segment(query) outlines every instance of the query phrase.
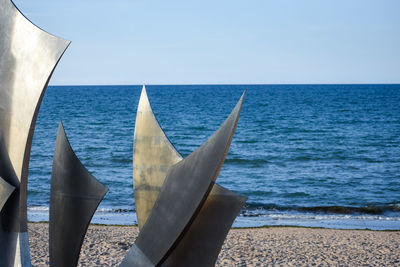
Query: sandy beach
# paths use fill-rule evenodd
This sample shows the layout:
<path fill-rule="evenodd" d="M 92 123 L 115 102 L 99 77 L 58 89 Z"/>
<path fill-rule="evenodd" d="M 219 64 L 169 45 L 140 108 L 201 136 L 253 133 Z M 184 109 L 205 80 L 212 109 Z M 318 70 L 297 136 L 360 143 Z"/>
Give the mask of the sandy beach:
<path fill-rule="evenodd" d="M 216 266 L 400 266 L 400 231 L 337 230 L 291 227 L 272 227 L 270 228 L 232 229 L 225 242 L 217 262 Z M 134 241 L 138 233 L 138 228 L 130 226 L 106 226 L 90 225 L 80 254 L 79 266 L 118 266 Z M 32 265 L 37 266 L 48 266 L 49 262 L 48 255 L 48 223 L 29 223 L 29 229 Z"/>

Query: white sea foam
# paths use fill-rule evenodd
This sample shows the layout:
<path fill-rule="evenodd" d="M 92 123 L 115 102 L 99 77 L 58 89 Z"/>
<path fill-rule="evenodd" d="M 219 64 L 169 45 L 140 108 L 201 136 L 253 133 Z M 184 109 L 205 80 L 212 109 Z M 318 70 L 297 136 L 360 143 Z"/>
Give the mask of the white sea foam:
<path fill-rule="evenodd" d="M 250 227 L 273 226 L 281 225 L 294 226 L 319 227 L 342 229 L 364 229 L 366 228 L 374 230 L 400 230 L 400 217 L 394 217 L 381 215 L 333 214 L 302 213 L 295 212 L 270 211 L 266 214 L 255 216 L 247 216 L 239 215 L 232 226 L 237 227 Z M 91 222 L 96 224 L 117 225 L 133 225 L 137 224 L 137 220 L 136 213 L 132 210 L 120 208 L 120 209 L 105 208 L 101 207 L 95 213 Z M 28 220 L 34 222 L 45 221 L 49 221 L 49 208 L 45 206 L 36 206 L 32 207 L 28 207 Z"/>

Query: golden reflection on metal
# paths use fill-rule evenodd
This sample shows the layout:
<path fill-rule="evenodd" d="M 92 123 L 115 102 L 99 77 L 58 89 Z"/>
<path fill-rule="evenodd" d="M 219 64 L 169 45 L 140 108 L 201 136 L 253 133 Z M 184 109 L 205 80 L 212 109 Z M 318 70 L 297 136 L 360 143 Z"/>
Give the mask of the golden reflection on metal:
<path fill-rule="evenodd" d="M 149 102 L 145 87 L 143 86 L 138 106 L 135 127 L 134 139 L 133 162 L 134 166 L 133 171 L 135 204 L 139 229 L 142 229 L 155 203 L 168 170 L 170 166 L 182 160 L 182 158 L 170 142 L 164 133 L 155 117 Z"/>
<path fill-rule="evenodd" d="M 70 42 L 52 35 L 38 28 L 23 16 L 10 0 L 0 0 L 0 176 L 8 183 L 16 188 L 0 213 L 0 266 L 31 266 L 30 261 L 27 228 L 27 182 L 30 153 L 35 124 L 43 95 L 53 71 L 59 60 Z"/>

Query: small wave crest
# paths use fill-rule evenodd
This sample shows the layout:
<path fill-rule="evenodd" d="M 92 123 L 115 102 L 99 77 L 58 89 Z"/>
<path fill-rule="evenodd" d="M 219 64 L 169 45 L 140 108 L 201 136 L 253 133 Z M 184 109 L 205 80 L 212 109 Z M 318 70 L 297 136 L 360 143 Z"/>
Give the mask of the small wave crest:
<path fill-rule="evenodd" d="M 26 209 L 28 209 L 28 213 L 30 211 L 36 212 L 34 211 L 39 212 L 47 212 L 49 211 L 49 207 L 47 206 L 30 206 Z"/>
<path fill-rule="evenodd" d="M 96 212 L 109 213 L 127 213 L 136 212 L 136 210 L 135 209 L 121 208 L 100 208 L 96 210 L 98 211 Z"/>
<path fill-rule="evenodd" d="M 135 209 L 123 208 L 115 208 L 101 207 L 97 209 L 96 212 L 105 213 L 132 213 L 137 211 Z M 49 212 L 49 207 L 47 206 L 29 206 L 28 208 L 28 212 L 34 212 L 32 213 L 39 212 Z"/>
<path fill-rule="evenodd" d="M 313 206 L 309 207 L 293 206 L 281 206 L 274 204 L 270 204 L 248 203 L 245 208 L 242 212 L 244 216 L 254 217 L 257 216 L 261 216 L 271 211 L 276 211 L 289 212 L 293 211 L 305 213 L 312 213 L 319 214 L 323 213 L 328 214 L 339 214 L 350 215 L 354 214 L 381 215 L 389 213 L 397 213 L 400 217 L 400 204 L 378 205 L 371 205 L 359 207 L 353 206 Z"/>
<path fill-rule="evenodd" d="M 227 158 L 225 159 L 225 163 L 232 164 L 244 165 L 248 164 L 255 165 L 261 165 L 270 163 L 271 162 L 265 159 L 251 159 L 236 157 L 233 158 Z"/>

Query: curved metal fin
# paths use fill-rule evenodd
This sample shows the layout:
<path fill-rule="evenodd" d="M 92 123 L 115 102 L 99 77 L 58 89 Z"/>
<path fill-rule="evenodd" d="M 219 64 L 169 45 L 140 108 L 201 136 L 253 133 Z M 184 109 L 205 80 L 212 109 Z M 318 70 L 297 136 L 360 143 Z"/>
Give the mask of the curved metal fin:
<path fill-rule="evenodd" d="M 200 147 L 190 155 L 170 168 L 155 204 L 135 243 L 137 248 L 155 265 L 162 263 L 169 255 L 195 218 L 212 188 L 224 161 L 234 134 L 245 94 L 243 94 L 236 106 L 229 116 L 217 131 Z M 129 266 L 125 263 L 134 260 L 125 258 L 120 266 Z"/>
<path fill-rule="evenodd" d="M 183 266 L 200 267 L 215 266 L 219 254 L 225 239 L 236 217 L 245 204 L 247 197 L 239 195 L 221 186 L 215 184 L 207 199 L 190 227 L 161 267 L 174 267 Z"/>
<path fill-rule="evenodd" d="M 161 128 L 153 112 L 148 99 L 144 84 L 143 86 L 137 110 L 135 126 L 133 157 L 133 166 L 134 192 L 136 212 L 138 220 L 139 229 L 142 229 L 153 207 L 170 166 L 182 160 L 181 156 L 172 145 Z"/>
<path fill-rule="evenodd" d="M 15 189 L 15 187 L 6 182 L 1 176 L 0 179 L 0 213 L 4 205 L 8 199 Z"/>
<path fill-rule="evenodd" d="M 30 260 L 27 227 L 27 184 L 30 153 L 33 135 L 37 116 L 44 93 L 54 69 L 70 42 L 52 35 L 35 26 L 23 15 L 19 11 L 10 0 L 0 0 L 0 151 L 0 174 L 5 181 L 17 188 L 4 206 L 0 215 L 0 266 L 30 266 Z"/>
<path fill-rule="evenodd" d="M 70 267 L 77 266 L 81 247 L 86 232 L 93 215 L 108 189 L 91 175 L 82 164 L 77 157 L 71 147 L 65 133 L 62 123 L 60 122 L 57 138 L 52 171 L 50 198 L 49 239 L 50 266 L 63 267 L 61 266 Z"/>
<path fill-rule="evenodd" d="M 165 135 L 158 123 L 152 111 L 146 92 L 145 85 L 143 87 L 138 107 L 135 127 L 134 156 L 134 174 L 136 211 L 138 215 L 139 227 L 141 229 L 144 223 L 139 218 L 146 220 L 148 215 L 151 211 L 165 177 L 170 166 L 182 159 L 180 154 L 176 150 Z M 212 189 L 203 206 L 191 225 L 171 254 L 161 266 L 214 266 L 221 248 L 228 232 L 241 208 L 242 208 L 247 198 L 234 193 L 225 188 L 215 184 Z M 127 259 L 138 257 L 137 261 L 149 264 L 148 260 L 143 254 L 139 248 L 135 247 L 129 252 L 136 255 L 126 255 Z M 155 175 L 157 178 L 157 190 L 140 190 L 140 199 L 135 188 L 139 183 L 142 188 L 147 188 L 147 180 L 154 182 Z M 144 214 L 142 205 L 137 205 L 138 199 L 142 201 L 151 202 Z M 164 152 L 162 157 L 157 153 L 161 145 Z M 130 262 L 124 262 L 128 265 L 132 265 Z M 156 173 L 153 172 L 154 168 L 158 170 Z M 168 157 L 174 159 L 168 161 Z M 151 194 L 151 198 L 147 197 Z"/>

